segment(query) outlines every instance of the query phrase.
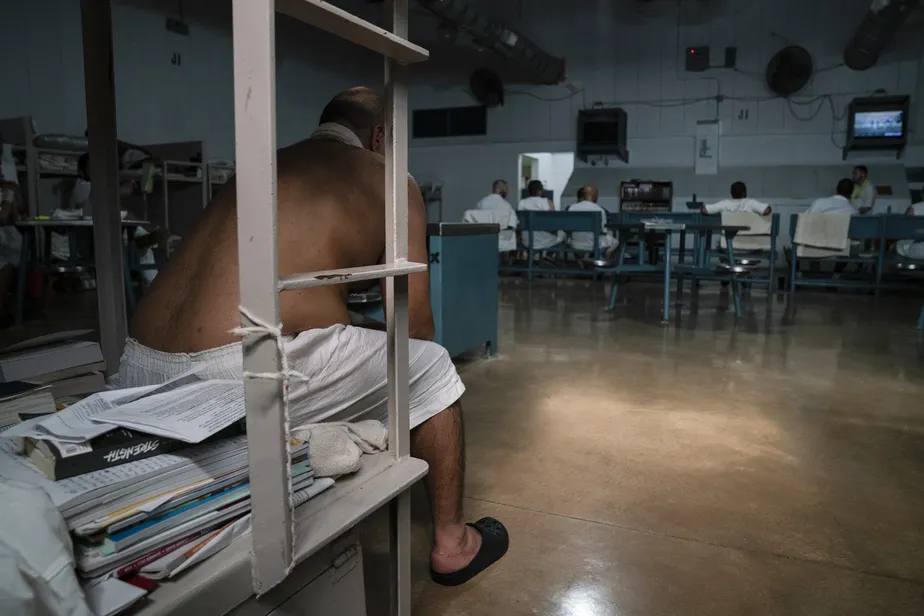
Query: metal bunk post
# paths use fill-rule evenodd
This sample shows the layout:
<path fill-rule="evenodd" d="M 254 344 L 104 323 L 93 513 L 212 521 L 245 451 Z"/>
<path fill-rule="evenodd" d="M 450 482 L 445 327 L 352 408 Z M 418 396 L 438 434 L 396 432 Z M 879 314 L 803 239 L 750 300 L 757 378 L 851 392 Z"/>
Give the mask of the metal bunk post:
<path fill-rule="evenodd" d="M 385 181 L 386 185 L 386 263 L 391 265 L 408 261 L 408 183 L 407 144 L 408 138 L 407 67 L 391 58 L 385 57 L 386 117 Z M 387 361 L 389 436 L 389 452 L 399 459 L 409 456 L 409 418 L 408 409 L 409 381 L 408 276 L 390 277 L 386 282 Z M 410 491 L 405 491 L 392 500 L 390 507 L 390 542 L 392 602 L 393 614 L 410 614 Z M 390 0 L 388 8 L 388 25 L 395 35 L 406 39 L 408 28 L 408 0 Z"/>
<path fill-rule="evenodd" d="M 389 411 L 389 463 L 354 489 L 355 493 L 302 521 L 289 507 L 288 457 L 284 441 L 287 430 L 283 398 L 283 380 L 246 378 L 245 387 L 253 514 L 253 581 L 256 594 L 262 594 L 283 580 L 297 561 L 306 558 L 385 502 L 391 502 L 392 594 L 392 615 L 410 615 L 410 506 L 408 488 L 426 472 L 426 465 L 409 457 L 407 274 L 426 271 L 428 265 L 408 262 L 407 213 L 407 63 L 426 60 L 427 51 L 407 41 L 407 0 L 391 0 L 389 13 L 390 33 L 322 0 L 233 0 L 238 239 L 241 306 L 266 326 L 280 323 L 278 291 L 386 277 L 388 294 L 387 339 Z M 386 264 L 278 277 L 277 238 L 274 23 L 276 8 L 290 16 L 384 55 L 387 99 L 386 204 Z M 246 372 L 279 374 L 284 364 L 274 337 L 262 332 L 244 338 L 244 368 Z M 296 536 L 292 517 L 309 525 Z M 243 327 L 259 325 L 242 316 Z"/>
<path fill-rule="evenodd" d="M 110 0 L 81 0 L 87 117 L 90 140 L 90 163 L 96 178 L 93 184 L 93 230 L 101 346 L 107 370 L 110 374 L 118 370 L 127 332 L 121 221 L 119 202 L 119 171 L 116 130 L 116 108 L 112 48 L 112 29 Z"/>
<path fill-rule="evenodd" d="M 275 8 L 272 0 L 233 0 L 233 26 L 236 164 L 240 304 L 261 321 L 274 325 L 280 322 L 278 292 L 275 88 Z M 244 384 L 251 486 L 254 590 L 259 595 L 284 579 L 292 560 L 293 530 L 289 497 L 283 381 L 268 379 L 246 379 Z M 259 373 L 280 373 L 282 363 L 279 349 L 273 338 L 252 333 L 243 340 L 244 371 Z M 242 327 L 256 325 L 242 316 Z"/>

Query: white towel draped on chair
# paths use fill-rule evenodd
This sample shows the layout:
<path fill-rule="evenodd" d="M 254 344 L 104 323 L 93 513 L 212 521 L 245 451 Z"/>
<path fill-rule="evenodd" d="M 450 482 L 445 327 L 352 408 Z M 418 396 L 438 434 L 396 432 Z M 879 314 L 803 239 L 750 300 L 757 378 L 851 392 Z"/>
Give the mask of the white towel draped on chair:
<path fill-rule="evenodd" d="M 751 212 L 741 211 L 722 211 L 721 216 L 722 226 L 745 226 L 749 227 L 748 231 L 743 231 L 736 234 L 734 238 L 734 250 L 744 251 L 771 250 L 771 239 L 772 220 L 770 216 L 762 216 Z M 724 234 L 720 239 L 720 247 L 725 248 Z"/>
<path fill-rule="evenodd" d="M 515 232 L 518 222 L 517 216 L 511 207 L 509 211 L 499 210 L 486 210 L 478 209 L 465 211 L 463 217 L 463 222 L 467 223 L 486 224 L 499 224 L 501 229 L 498 236 L 498 246 L 499 252 L 503 252 L 512 251 L 517 249 Z"/>
<path fill-rule="evenodd" d="M 798 247 L 797 255 L 801 257 L 817 257 L 850 256 L 850 244 L 848 237 L 851 216 L 847 214 L 838 214 L 818 213 L 816 214 L 802 214 L 798 216 L 797 225 L 793 241 Z"/>

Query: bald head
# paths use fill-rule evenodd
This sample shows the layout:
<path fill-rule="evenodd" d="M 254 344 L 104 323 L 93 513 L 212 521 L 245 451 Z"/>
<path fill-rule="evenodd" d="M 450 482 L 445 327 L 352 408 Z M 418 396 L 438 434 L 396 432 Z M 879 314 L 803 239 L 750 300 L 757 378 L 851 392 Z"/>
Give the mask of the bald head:
<path fill-rule="evenodd" d="M 364 87 L 355 87 L 340 93 L 333 97 L 323 110 L 319 120 L 319 124 L 331 122 L 338 123 L 352 130 L 362 142 L 365 148 L 381 154 L 384 146 L 384 99 L 381 94 L 370 88 Z"/>
<path fill-rule="evenodd" d="M 589 201 L 593 203 L 597 203 L 598 199 L 598 190 L 596 186 L 592 185 L 585 185 L 580 189 L 579 194 L 581 199 L 584 200 Z"/>

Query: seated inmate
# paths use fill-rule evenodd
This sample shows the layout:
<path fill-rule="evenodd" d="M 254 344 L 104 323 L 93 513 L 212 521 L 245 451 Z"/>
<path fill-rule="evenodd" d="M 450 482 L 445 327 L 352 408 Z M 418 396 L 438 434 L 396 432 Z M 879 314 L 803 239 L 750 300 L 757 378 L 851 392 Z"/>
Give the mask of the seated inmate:
<path fill-rule="evenodd" d="M 554 211 L 554 203 L 544 196 L 544 188 L 542 182 L 538 180 L 532 180 L 527 185 L 527 192 L 529 196 L 519 201 L 517 211 Z M 532 248 L 536 250 L 543 250 L 555 246 L 564 241 L 566 236 L 564 232 L 551 233 L 547 231 L 534 231 L 533 236 L 533 243 Z M 524 246 L 530 247 L 530 233 L 524 230 L 521 234 L 521 240 Z"/>
<path fill-rule="evenodd" d="M 924 260 L 924 240 L 919 240 L 908 239 L 896 241 L 895 249 L 899 256 L 909 259 L 920 260 Z M 919 202 L 908 207 L 905 214 L 909 216 L 924 216 L 924 202 Z"/>
<path fill-rule="evenodd" d="M 606 228 L 607 220 L 607 212 L 603 207 L 598 205 L 599 192 L 595 185 L 584 185 L 577 192 L 577 202 L 572 204 L 566 210 L 570 212 L 597 212 L 601 214 L 601 232 L 598 237 L 600 249 L 609 256 L 617 246 L 618 242 L 611 232 Z M 572 232 L 570 238 L 570 245 L 577 250 L 589 252 L 594 249 L 594 234 L 589 232 Z"/>
<path fill-rule="evenodd" d="M 368 88 L 353 88 L 334 97 L 324 110 L 313 136 L 277 152 L 279 275 L 384 263 L 385 242 L 384 107 L 382 97 Z M 242 378 L 241 342 L 228 332 L 240 324 L 236 197 L 233 183 L 211 201 L 201 221 L 152 284 L 132 320 L 119 375 L 123 387 L 160 383 L 192 369 L 209 378 Z M 465 456 L 461 396 L 465 389 L 445 349 L 431 341 L 434 330 L 427 272 L 408 276 L 410 401 L 411 453 L 430 464 L 425 482 L 431 504 L 434 530 L 430 576 L 441 585 L 462 584 L 505 554 L 509 540 L 502 524 L 490 518 L 466 525 L 462 508 Z M 310 423 L 372 419 L 387 421 L 386 333 L 350 326 L 346 295 L 357 286 L 333 285 L 282 293 L 280 307 L 290 365 L 308 377 L 308 382 L 291 383 L 290 415 L 292 427 Z M 408 213 L 409 260 L 427 264 L 425 207 L 417 185 L 410 179 Z"/>
<path fill-rule="evenodd" d="M 724 212 L 749 212 L 765 216 L 772 214 L 772 208 L 768 205 L 754 199 L 748 198 L 746 183 L 738 181 L 733 183 L 730 188 L 730 192 L 731 198 L 720 201 L 716 203 L 702 206 L 700 210 L 703 215 L 707 215 L 716 214 Z"/>
<path fill-rule="evenodd" d="M 856 215 L 858 211 L 851 202 L 850 197 L 854 188 L 852 180 L 843 177 L 836 186 L 835 194 L 830 197 L 816 199 L 805 212 L 807 214 L 839 214 Z"/>

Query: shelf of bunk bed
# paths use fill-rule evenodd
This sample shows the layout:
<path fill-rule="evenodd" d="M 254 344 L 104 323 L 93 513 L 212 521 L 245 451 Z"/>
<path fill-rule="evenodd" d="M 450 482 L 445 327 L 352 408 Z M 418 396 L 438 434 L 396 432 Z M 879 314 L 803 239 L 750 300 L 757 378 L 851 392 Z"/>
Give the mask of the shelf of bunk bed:
<path fill-rule="evenodd" d="M 363 456 L 361 469 L 355 474 L 339 478 L 334 486 L 294 510 L 296 537 L 295 563 L 303 562 L 348 531 L 383 505 L 421 479 L 428 470 L 426 462 L 413 458 L 395 459 L 390 452 Z M 237 540 L 219 553 L 172 580 L 168 580 L 147 596 L 144 604 L 135 614 L 139 616 L 207 616 L 225 614 L 253 596 L 250 557 L 251 539 L 249 535 Z"/>
<path fill-rule="evenodd" d="M 294 558 L 296 563 L 304 561 L 326 545 L 353 527 L 424 477 L 428 471 L 427 462 L 411 457 L 396 459 L 391 451 L 378 454 L 364 456 L 361 469 L 355 474 L 338 479 L 334 487 L 312 499 L 294 511 L 294 520 L 296 525 Z"/>
<path fill-rule="evenodd" d="M 322 0 L 276 0 L 275 5 L 277 11 L 342 38 L 405 64 L 425 61 L 429 54 L 427 50 L 408 41 L 384 29 L 374 25 L 342 9 Z"/>
<path fill-rule="evenodd" d="M 398 276 L 427 271 L 429 265 L 401 260 L 403 261 L 393 264 L 382 264 L 290 275 L 280 277 L 278 287 L 280 291 L 300 289 L 329 285 L 346 284 L 357 281 L 368 280 L 376 280 L 386 277 Z"/>

